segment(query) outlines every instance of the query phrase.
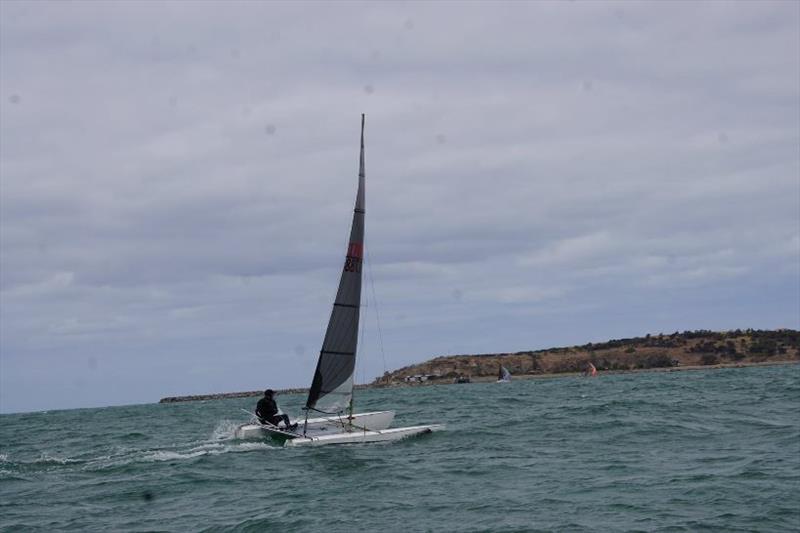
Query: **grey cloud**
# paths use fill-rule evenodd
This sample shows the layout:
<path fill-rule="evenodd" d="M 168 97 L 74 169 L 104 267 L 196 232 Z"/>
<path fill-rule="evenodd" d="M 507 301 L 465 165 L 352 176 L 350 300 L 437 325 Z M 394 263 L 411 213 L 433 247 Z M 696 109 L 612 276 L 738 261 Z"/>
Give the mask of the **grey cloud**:
<path fill-rule="evenodd" d="M 89 380 L 74 405 L 153 400 L 160 395 L 260 387 L 267 378 L 277 386 L 307 384 L 335 288 L 355 187 L 359 112 L 367 112 L 367 240 L 391 368 L 440 353 L 525 349 L 681 328 L 796 326 L 800 241 L 799 6 L 788 2 L 674 4 L 618 2 L 443 4 L 5 2 L 0 13 L 0 339 L 0 410 L 47 407 L 61 375 L 71 395 L 75 378 Z M 382 373 L 369 332 L 360 371 L 368 377 Z M 79 374 L 90 355 L 96 363 L 88 378 Z M 250 371 L 268 364 L 269 376 Z"/>

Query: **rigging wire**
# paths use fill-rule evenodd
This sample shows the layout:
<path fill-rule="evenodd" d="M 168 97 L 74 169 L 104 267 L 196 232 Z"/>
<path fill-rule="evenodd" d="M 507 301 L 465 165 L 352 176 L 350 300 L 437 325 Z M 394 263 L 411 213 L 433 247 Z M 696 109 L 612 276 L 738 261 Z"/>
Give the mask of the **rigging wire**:
<path fill-rule="evenodd" d="M 361 384 L 365 383 L 364 363 L 363 361 L 364 357 L 356 357 L 356 363 L 357 367 L 356 370 L 361 376 Z M 358 351 L 360 351 L 363 355 L 364 349 L 364 344 L 366 325 L 366 320 L 362 319 L 360 324 L 361 328 L 361 332 L 359 344 L 360 347 Z M 362 293 L 363 304 L 359 305 L 364 308 L 368 307 L 368 299 L 366 295 Z M 364 248 L 366 248 L 365 243 L 364 244 Z M 362 265 L 363 268 L 363 262 Z M 359 312 L 360 315 L 360 309 Z"/>
<path fill-rule="evenodd" d="M 372 273 L 372 262 L 369 256 L 369 250 L 365 249 L 365 255 L 367 259 L 370 282 L 372 290 L 373 302 L 375 310 L 376 319 L 380 349 L 382 358 L 383 370 L 383 375 L 385 375 L 387 371 L 386 360 L 381 327 L 377 299 L 374 284 L 374 279 Z"/>

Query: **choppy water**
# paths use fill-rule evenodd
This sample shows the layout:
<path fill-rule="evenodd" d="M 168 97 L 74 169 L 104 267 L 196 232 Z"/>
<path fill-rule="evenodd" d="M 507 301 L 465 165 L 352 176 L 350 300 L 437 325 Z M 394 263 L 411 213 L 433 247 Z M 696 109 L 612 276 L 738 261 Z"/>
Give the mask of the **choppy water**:
<path fill-rule="evenodd" d="M 251 408 L 254 400 L 228 400 L 166 405 L 146 405 L 0 416 L 0 528 L 5 531 L 34 530 L 383 531 L 797 531 L 800 527 L 800 365 L 774 367 L 516 381 L 509 384 L 479 384 L 364 391 L 358 397 L 359 410 L 393 408 L 398 412 L 395 425 L 445 422 L 447 431 L 396 443 L 297 449 L 276 448 L 265 442 L 233 441 L 232 429 L 247 417 L 238 408 Z M 278 398 L 285 410 L 295 412 L 305 397 L 289 395 Z"/>

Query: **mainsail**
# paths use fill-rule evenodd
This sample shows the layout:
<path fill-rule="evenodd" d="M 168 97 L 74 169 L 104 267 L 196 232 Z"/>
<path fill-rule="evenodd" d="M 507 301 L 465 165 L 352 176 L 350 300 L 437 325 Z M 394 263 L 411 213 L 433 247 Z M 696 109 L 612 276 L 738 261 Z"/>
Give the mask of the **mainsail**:
<path fill-rule="evenodd" d="M 358 187 L 348 247 L 337 293 L 306 404 L 306 408 L 328 413 L 339 413 L 350 405 L 352 396 L 358 333 L 362 277 L 361 273 L 362 267 L 364 232 L 365 201 L 364 116 L 362 113 L 360 156 Z"/>

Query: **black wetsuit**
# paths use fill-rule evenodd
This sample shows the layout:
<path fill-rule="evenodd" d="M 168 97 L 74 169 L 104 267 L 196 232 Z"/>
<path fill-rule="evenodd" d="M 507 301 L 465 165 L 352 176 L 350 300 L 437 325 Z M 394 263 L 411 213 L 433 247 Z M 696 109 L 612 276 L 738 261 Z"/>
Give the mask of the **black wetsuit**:
<path fill-rule="evenodd" d="M 290 427 L 290 421 L 288 416 L 284 414 L 278 414 L 278 408 L 276 403 L 272 397 L 263 397 L 258 402 L 256 409 L 256 414 L 263 425 L 265 423 L 270 423 L 277 426 L 280 421 L 283 421 L 286 427 Z"/>

